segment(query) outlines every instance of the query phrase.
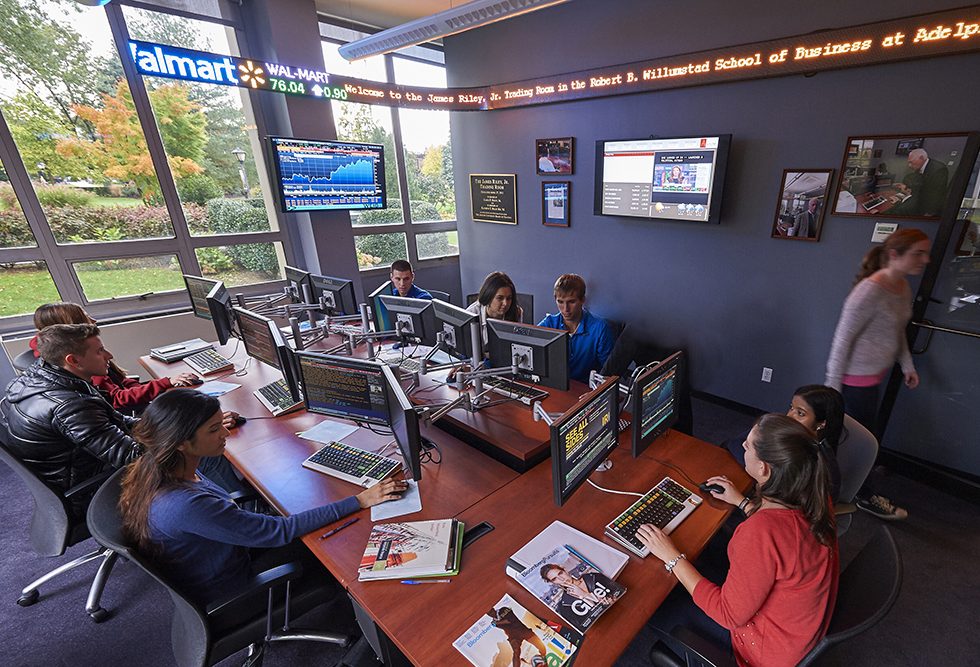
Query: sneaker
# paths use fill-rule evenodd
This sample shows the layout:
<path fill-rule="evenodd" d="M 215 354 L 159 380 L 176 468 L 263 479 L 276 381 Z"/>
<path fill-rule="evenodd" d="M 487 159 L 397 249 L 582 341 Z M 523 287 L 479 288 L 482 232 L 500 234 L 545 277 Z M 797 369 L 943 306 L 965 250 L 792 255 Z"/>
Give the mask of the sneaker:
<path fill-rule="evenodd" d="M 908 512 L 904 509 L 895 505 L 886 497 L 879 495 L 870 496 L 872 497 L 859 499 L 855 502 L 858 508 L 875 516 L 881 519 L 888 520 L 905 520 L 908 516 Z"/>

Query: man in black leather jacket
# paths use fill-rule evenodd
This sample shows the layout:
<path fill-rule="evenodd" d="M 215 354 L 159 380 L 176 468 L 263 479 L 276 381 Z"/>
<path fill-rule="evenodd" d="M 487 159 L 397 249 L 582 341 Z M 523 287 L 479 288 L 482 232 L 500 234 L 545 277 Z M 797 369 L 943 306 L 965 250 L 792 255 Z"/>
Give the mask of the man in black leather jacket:
<path fill-rule="evenodd" d="M 11 435 L 10 450 L 54 490 L 64 491 L 98 473 L 106 466 L 121 467 L 139 456 L 143 449 L 129 434 L 129 429 L 137 420 L 116 412 L 89 380 L 92 376 L 104 374 L 111 356 L 104 348 L 97 325 L 53 325 L 39 334 L 40 359 L 27 372 L 10 383 L 0 404 L 0 414 Z M 84 512 L 88 497 L 71 504 Z"/>

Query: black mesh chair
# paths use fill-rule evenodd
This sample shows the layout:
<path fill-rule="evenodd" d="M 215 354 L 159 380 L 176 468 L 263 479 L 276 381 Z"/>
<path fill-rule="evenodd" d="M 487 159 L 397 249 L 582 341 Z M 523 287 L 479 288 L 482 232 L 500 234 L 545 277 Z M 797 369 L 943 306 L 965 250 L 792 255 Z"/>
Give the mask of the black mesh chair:
<path fill-rule="evenodd" d="M 874 626 L 887 615 L 897 598 L 901 587 L 903 573 L 901 557 L 893 537 L 885 526 L 877 525 L 870 539 L 841 573 L 836 603 L 827 634 L 799 663 L 799 667 L 811 666 L 826 650 L 858 635 Z M 693 667 L 723 667 L 736 664 L 734 658 L 686 628 L 676 628 L 670 635 L 654 628 L 660 640 L 651 647 L 650 658 L 652 664 Z"/>
<path fill-rule="evenodd" d="M 30 531 L 32 545 L 39 555 L 49 557 L 62 556 L 68 547 L 88 539 L 90 534 L 84 520 L 68 506 L 73 498 L 83 498 L 93 492 L 109 476 L 109 472 L 94 477 L 72 487 L 63 494 L 57 493 L 49 487 L 29 468 L 7 449 L 10 442 L 10 435 L 5 424 L 0 423 L 0 459 L 17 474 L 31 492 L 35 504 Z M 95 622 L 103 622 L 111 613 L 100 606 L 101 597 L 107 580 L 118 556 L 109 549 L 101 547 L 56 568 L 28 584 L 16 602 L 25 607 L 35 604 L 40 599 L 40 587 L 61 574 L 94 560 L 101 560 L 86 601 L 86 611 Z"/>
<path fill-rule="evenodd" d="M 93 537 L 104 547 L 118 553 L 136 565 L 167 590 L 174 604 L 171 633 L 174 656 L 179 667 L 212 665 L 246 648 L 250 649 L 244 664 L 253 667 L 261 664 L 266 644 L 275 641 L 297 640 L 318 641 L 347 647 L 351 639 L 345 635 L 331 633 L 289 630 L 290 616 L 302 614 L 333 598 L 337 590 L 331 578 L 318 571 L 303 578 L 303 566 L 297 562 L 275 567 L 258 574 L 239 590 L 229 592 L 227 597 L 204 607 L 184 595 L 152 561 L 142 556 L 122 533 L 118 504 L 121 478 L 124 470 L 119 470 L 102 485 L 89 506 L 87 520 Z M 276 588 L 285 592 L 276 600 Z M 273 632 L 273 626 L 282 626 L 282 632 Z"/>

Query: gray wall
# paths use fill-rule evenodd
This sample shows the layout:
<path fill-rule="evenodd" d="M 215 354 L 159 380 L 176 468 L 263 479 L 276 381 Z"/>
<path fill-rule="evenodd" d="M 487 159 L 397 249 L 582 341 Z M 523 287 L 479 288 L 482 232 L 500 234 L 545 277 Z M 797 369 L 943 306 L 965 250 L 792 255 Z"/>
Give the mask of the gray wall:
<path fill-rule="evenodd" d="M 485 113 L 453 113 L 452 126 L 463 291 L 474 292 L 487 272 L 497 269 L 510 273 L 520 291 L 533 292 L 542 312 L 552 303 L 550 287 L 557 274 L 572 270 L 587 277 L 589 305 L 598 313 L 649 330 L 658 341 L 690 350 L 693 388 L 763 409 L 784 410 L 796 385 L 823 381 L 826 358 L 839 311 L 872 234 L 873 219 L 827 216 L 819 244 L 769 239 L 782 169 L 787 167 L 839 169 L 848 135 L 977 130 L 978 91 L 971 81 L 980 67 L 978 54 L 781 78 L 716 85 Z M 504 82 L 781 37 L 916 14 L 925 9 L 914 1 L 794 3 L 792 12 L 781 2 L 736 3 L 702 0 L 680 3 L 652 3 L 647 0 L 613 0 L 605 2 L 573 2 L 446 39 L 449 85 L 464 86 Z M 594 142 L 599 139 L 730 133 L 734 136 L 720 226 L 594 216 L 593 211 Z M 534 138 L 575 136 L 570 229 L 541 226 L 540 182 L 532 158 Z M 464 217 L 469 210 L 468 173 L 517 173 L 519 218 L 517 227 L 472 222 Z M 774 368 L 772 384 L 759 381 L 763 365 Z M 958 6 L 957 1 L 930 2 L 930 11 Z M 918 225 L 933 237 L 937 222 Z"/>

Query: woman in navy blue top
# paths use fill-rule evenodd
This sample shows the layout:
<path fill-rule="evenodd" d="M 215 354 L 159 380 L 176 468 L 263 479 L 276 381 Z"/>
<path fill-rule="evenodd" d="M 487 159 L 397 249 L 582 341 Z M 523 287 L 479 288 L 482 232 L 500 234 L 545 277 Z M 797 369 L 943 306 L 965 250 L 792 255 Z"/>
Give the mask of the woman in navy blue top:
<path fill-rule="evenodd" d="M 175 389 L 156 398 L 132 433 L 146 450 L 143 456 L 131 464 L 123 478 L 120 505 L 124 532 L 142 552 L 154 559 L 183 593 L 204 604 L 226 595 L 249 580 L 255 549 L 285 547 L 294 539 L 356 511 L 397 497 L 407 487 L 402 480 L 387 480 L 344 500 L 286 517 L 264 515 L 239 508 L 224 490 L 196 471 L 202 457 L 222 455 L 229 432 L 222 422 L 222 411 L 218 400 L 191 389 Z"/>

